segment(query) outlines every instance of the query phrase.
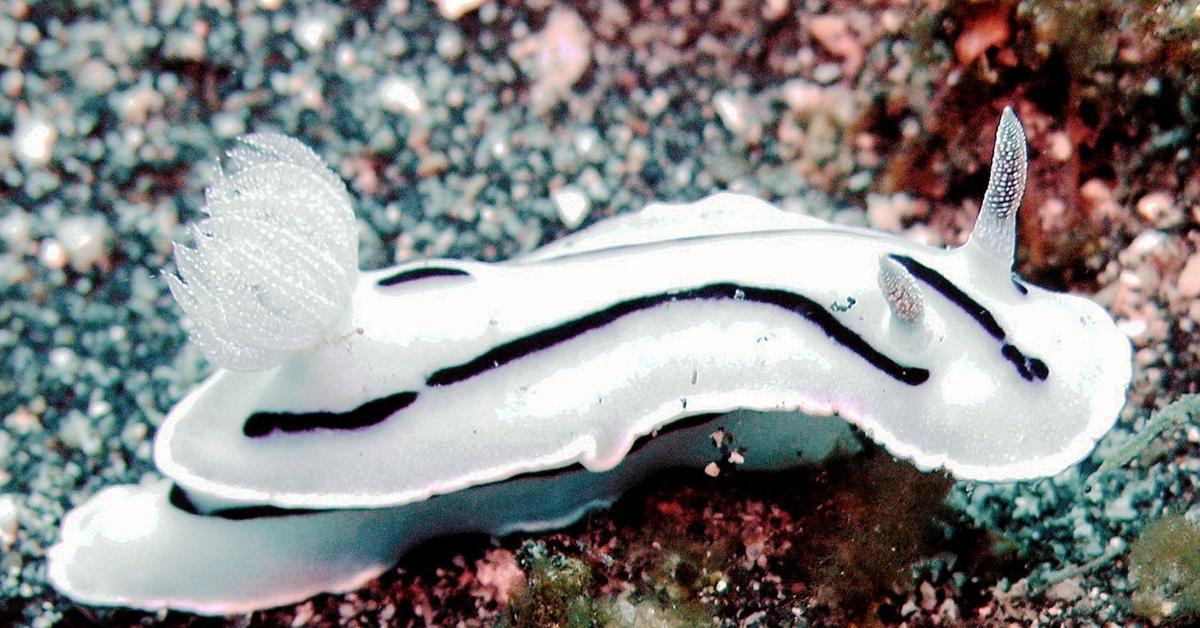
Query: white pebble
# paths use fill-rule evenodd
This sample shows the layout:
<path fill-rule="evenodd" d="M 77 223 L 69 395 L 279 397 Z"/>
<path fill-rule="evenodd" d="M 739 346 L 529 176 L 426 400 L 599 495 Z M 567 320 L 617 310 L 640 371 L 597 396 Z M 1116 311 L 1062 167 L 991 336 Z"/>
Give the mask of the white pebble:
<path fill-rule="evenodd" d="M 19 96 L 24 87 L 24 76 L 20 71 L 13 69 L 9 69 L 0 74 L 0 92 L 14 99 Z"/>
<path fill-rule="evenodd" d="M 409 116 L 419 115 L 423 110 L 423 102 L 417 90 L 416 84 L 409 79 L 393 76 L 382 80 L 379 87 L 379 96 L 384 108 L 393 113 L 403 113 Z"/>
<path fill-rule="evenodd" d="M 12 433 L 19 434 L 27 434 L 33 432 L 41 431 L 42 427 L 39 417 L 30 410 L 24 407 L 18 407 L 15 411 L 6 416 L 4 420 L 4 427 Z M 40 412 L 44 411 L 44 407 L 40 408 L 33 408 Z M 44 399 L 39 398 L 34 401 L 42 401 L 44 406 Z"/>
<path fill-rule="evenodd" d="M 744 100 L 736 97 L 726 91 L 720 91 L 713 96 L 713 104 L 719 117 L 726 128 L 738 135 L 745 129 L 745 122 L 746 118 Z"/>
<path fill-rule="evenodd" d="M 522 66 L 528 70 L 535 82 L 531 89 L 531 107 L 538 112 L 545 111 L 556 104 L 569 93 L 570 89 L 583 75 L 591 63 L 591 48 L 592 37 L 587 25 L 576 12 L 568 8 L 558 7 L 552 11 L 542 31 L 514 46 L 512 53 L 515 59 L 531 58 L 532 62 Z"/>
<path fill-rule="evenodd" d="M 670 103 L 670 95 L 664 88 L 657 88 L 653 90 L 642 104 L 643 111 L 650 117 L 656 117 L 663 113 L 668 107 Z"/>
<path fill-rule="evenodd" d="M 1139 215 L 1159 228 L 1173 226 L 1182 220 L 1182 213 L 1176 210 L 1173 197 L 1170 193 L 1163 191 L 1156 191 L 1143 196 L 1136 204 L 1136 210 Z"/>
<path fill-rule="evenodd" d="M 81 86 L 95 93 L 108 94 L 116 84 L 117 80 L 116 73 L 109 64 L 99 59 L 90 59 L 81 66 L 79 74 Z"/>
<path fill-rule="evenodd" d="M 219 112 L 212 117 L 212 124 L 214 132 L 220 137 L 230 139 L 246 133 L 246 129 L 242 118 L 239 114 L 232 112 Z"/>
<path fill-rule="evenodd" d="M 1140 264 L 1144 261 L 1146 257 L 1162 250 L 1169 242 L 1169 237 L 1166 233 L 1156 230 L 1148 230 L 1141 233 L 1119 254 L 1122 264 L 1129 266 Z"/>
<path fill-rule="evenodd" d="M 80 450 L 86 454 L 93 455 L 99 452 L 102 444 L 100 436 L 90 421 L 83 414 L 72 410 L 59 429 L 59 435 L 62 442 L 67 447 Z"/>
<path fill-rule="evenodd" d="M 752 117 L 750 98 L 743 94 L 735 95 L 725 91 L 720 91 L 713 96 L 713 104 L 718 116 L 725 127 L 736 136 L 747 143 L 755 143 L 761 139 L 761 126 Z"/>
<path fill-rule="evenodd" d="M 437 0 L 439 11 L 444 18 L 452 20 L 456 20 L 468 13 L 475 10 L 484 3 L 484 0 Z"/>
<path fill-rule="evenodd" d="M 137 124 L 145 122 L 150 112 L 160 110 L 164 101 L 163 97 L 148 85 L 143 84 L 121 93 L 115 98 L 115 106 L 123 122 L 131 124 Z"/>
<path fill-rule="evenodd" d="M 88 271 L 105 255 L 108 236 L 108 227 L 103 217 L 98 215 L 72 216 L 62 219 L 55 232 L 56 239 L 61 243 L 68 261 L 75 270 L 82 272 Z"/>
<path fill-rule="evenodd" d="M 817 82 L 823 84 L 830 84 L 840 79 L 842 75 L 842 69 L 840 65 L 832 62 L 826 62 L 818 65 L 813 72 L 813 79 Z"/>
<path fill-rule="evenodd" d="M 883 11 L 880 17 L 880 21 L 886 31 L 893 34 L 898 33 L 906 22 L 903 11 L 894 8 Z"/>
<path fill-rule="evenodd" d="M 292 29 L 293 35 L 300 44 L 310 52 L 320 50 L 324 45 L 332 29 L 327 18 L 317 15 L 308 15 L 297 19 Z"/>
<path fill-rule="evenodd" d="M 1105 507 L 1104 514 L 1106 518 L 1112 521 L 1131 521 L 1137 518 L 1139 513 L 1133 506 L 1131 493 L 1127 492 L 1110 501 Z"/>
<path fill-rule="evenodd" d="M 18 121 L 14 127 L 12 138 L 16 155 L 21 162 L 31 166 L 42 166 L 49 162 L 57 137 L 57 130 L 43 119 L 36 117 L 18 117 Z"/>
<path fill-rule="evenodd" d="M 575 149 L 579 156 L 590 161 L 596 160 L 603 156 L 601 149 L 601 137 L 594 127 L 589 126 L 576 130 L 573 134 L 572 138 Z"/>
<path fill-rule="evenodd" d="M 439 35 L 435 43 L 435 47 L 438 55 L 447 60 L 454 60 L 461 56 L 464 50 L 464 44 L 462 36 L 455 28 L 445 28 Z"/>
<path fill-rule="evenodd" d="M 61 243 L 52 238 L 48 238 L 41 241 L 38 257 L 40 262 L 46 267 L 55 270 L 59 270 L 65 267 L 67 262 L 67 258 L 65 250 Z"/>
<path fill-rule="evenodd" d="M 50 366 L 56 370 L 65 373 L 72 373 L 78 368 L 78 358 L 74 351 L 65 347 L 57 347 L 50 350 L 48 357 Z"/>
<path fill-rule="evenodd" d="M 819 109 L 822 103 L 822 87 L 802 79 L 791 79 L 784 84 L 782 89 L 784 101 L 792 110 L 802 113 L 811 113 Z"/>
<path fill-rule="evenodd" d="M 1049 135 L 1047 139 L 1049 147 L 1049 154 L 1052 159 L 1058 162 L 1065 162 L 1069 160 L 1073 153 L 1073 146 L 1069 135 L 1063 131 L 1057 131 Z"/>
<path fill-rule="evenodd" d="M 25 250 L 30 242 L 30 214 L 19 208 L 13 208 L 0 219 L 0 239 L 4 240 L 10 249 L 20 252 Z"/>
<path fill-rule="evenodd" d="M 10 548 L 15 541 L 18 528 L 18 506 L 14 495 L 10 494 L 0 494 L 0 546 L 6 551 Z"/>
<path fill-rule="evenodd" d="M 347 43 L 343 43 L 338 46 L 335 57 L 339 68 L 345 70 L 353 69 L 358 62 L 358 56 L 353 46 Z"/>
<path fill-rule="evenodd" d="M 552 198 L 558 210 L 558 214 L 564 225 L 571 229 L 577 228 L 591 211 L 591 202 L 587 195 L 577 188 L 570 186 L 566 186 L 553 193 Z"/>
<path fill-rule="evenodd" d="M 9 285 L 14 285 L 27 279 L 29 275 L 30 269 L 22 262 L 10 255 L 4 255 L 0 257 L 0 286 Z M 4 483 L 0 475 L 0 486 Z M 0 471 L 4 468 L 0 465 Z"/>

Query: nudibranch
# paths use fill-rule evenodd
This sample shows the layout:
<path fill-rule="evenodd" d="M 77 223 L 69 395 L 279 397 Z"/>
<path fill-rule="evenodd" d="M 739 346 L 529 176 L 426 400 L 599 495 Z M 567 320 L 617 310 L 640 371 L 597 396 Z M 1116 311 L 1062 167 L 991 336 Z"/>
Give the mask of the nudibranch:
<path fill-rule="evenodd" d="M 191 321 L 193 340 L 219 370 L 171 410 L 155 441 L 155 462 L 167 480 L 106 489 L 68 515 L 49 558 L 49 578 L 60 591 L 84 603 L 227 614 L 297 601 L 320 592 L 350 590 L 384 571 L 414 544 L 435 535 L 465 531 L 500 533 L 566 524 L 660 467 L 707 464 L 723 456 L 710 434 L 728 433 L 751 468 L 785 468 L 841 416 L 900 458 L 968 480 L 1003 481 L 1053 475 L 1084 457 L 1118 417 L 1131 375 L 1131 346 L 1104 309 L 1083 297 L 1048 292 L 1014 276 L 1016 222 L 1026 177 L 1026 139 L 1016 116 L 1005 108 L 998 128 L 990 179 L 975 226 L 966 244 L 943 251 L 878 232 L 832 225 L 743 195 L 721 193 L 687 205 L 658 204 L 604 221 L 507 263 L 426 259 L 379 271 L 359 272 L 353 204 L 342 182 L 299 142 L 279 135 L 247 135 L 207 195 L 207 218 L 194 227 L 194 248 L 177 246 L 178 276 L 167 281 Z"/>

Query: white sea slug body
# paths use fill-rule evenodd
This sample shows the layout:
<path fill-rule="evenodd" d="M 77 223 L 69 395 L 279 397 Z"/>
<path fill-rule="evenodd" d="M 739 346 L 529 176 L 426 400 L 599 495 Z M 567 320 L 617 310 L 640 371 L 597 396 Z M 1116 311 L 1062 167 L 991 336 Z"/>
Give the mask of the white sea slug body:
<path fill-rule="evenodd" d="M 794 444 L 832 421 L 803 415 L 841 415 L 894 453 L 926 469 L 944 467 L 962 479 L 1013 480 L 1054 474 L 1084 457 L 1117 417 L 1131 375 L 1130 345 L 1101 308 L 1086 299 L 1026 286 L 1012 275 L 1017 215 L 1025 177 L 1025 135 L 1008 109 L 999 126 L 991 180 L 970 242 L 946 251 L 866 230 L 837 227 L 745 196 L 721 193 L 689 205 L 653 205 L 636 214 L 611 219 L 502 265 L 435 259 L 353 276 L 342 236 L 300 282 L 307 287 L 350 278 L 351 290 L 313 311 L 289 294 L 269 297 L 263 310 L 304 322 L 304 335 L 290 335 L 282 323 L 268 329 L 269 344 L 241 347 L 250 328 L 204 298 L 221 298 L 223 275 L 188 271 L 174 285 L 210 358 L 250 372 L 219 371 L 172 410 L 156 439 L 156 464 L 170 480 L 148 487 L 110 489 L 69 516 L 49 564 L 58 588 L 83 602 L 226 613 L 295 601 L 318 592 L 350 589 L 384 570 L 411 544 L 435 534 L 461 530 L 504 531 L 565 523 L 657 467 L 704 462 L 719 455 L 706 435 L 720 425 L 732 431 L 748 464 L 777 469 L 797 463 Z M 330 202 L 341 203 L 344 188 L 295 148 L 263 152 L 249 169 L 298 159 Z M 114 522 L 132 510 L 155 520 L 123 563 L 156 577 L 105 574 L 129 546 Z M 226 585 L 199 586 L 163 567 L 184 557 L 209 578 L 236 571 Z M 272 272 L 258 259 L 249 278 L 233 277 L 234 286 L 258 286 Z M 735 409 L 793 412 L 787 415 L 711 417 Z M 203 556 L 181 556 L 190 537 L 212 545 Z M 257 547 L 258 560 L 235 564 L 245 547 Z M 349 203 L 327 222 L 345 228 Z M 235 289 L 241 300 L 273 288 Z"/>

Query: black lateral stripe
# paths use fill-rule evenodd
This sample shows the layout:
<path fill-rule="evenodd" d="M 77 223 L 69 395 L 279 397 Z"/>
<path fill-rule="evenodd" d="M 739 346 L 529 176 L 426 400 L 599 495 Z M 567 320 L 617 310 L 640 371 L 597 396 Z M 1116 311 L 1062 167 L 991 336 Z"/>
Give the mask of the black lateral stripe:
<path fill-rule="evenodd" d="M 1001 352 L 1005 359 L 1012 363 L 1022 377 L 1031 382 L 1033 379 L 1044 380 L 1048 377 L 1049 371 L 1048 366 L 1040 359 L 1025 355 L 1013 345 L 1009 343 L 1004 343 Z"/>
<path fill-rule="evenodd" d="M 244 520 L 274 518 L 327 512 L 327 509 L 291 509 L 265 505 L 253 505 L 229 507 L 206 512 L 201 510 L 184 489 L 173 483 L 167 498 L 172 506 L 192 515 L 215 517 L 230 520 Z M 663 426 L 651 433 L 640 436 L 633 444 L 621 464 L 649 444 L 653 439 L 715 421 L 720 415 L 716 413 L 706 413 L 691 416 L 675 421 Z M 475 485 L 461 490 L 468 492 L 484 487 L 533 481 L 543 481 L 577 473 L 592 473 L 579 463 L 574 463 L 563 467 L 523 473 L 498 481 Z M 434 494 L 430 499 L 438 499 L 443 494 Z"/>
<path fill-rule="evenodd" d="M 988 310 L 956 286 L 948 279 L 937 271 L 924 265 L 910 257 L 891 253 L 889 257 L 903 266 L 917 278 L 931 287 L 960 308 L 974 319 L 992 336 L 997 340 L 1004 341 L 1006 333 Z"/>
<path fill-rule="evenodd" d="M 385 397 L 369 401 L 347 412 L 329 412 L 325 411 L 302 413 L 276 412 L 260 412 L 250 415 L 244 423 L 243 432 L 248 437 L 256 438 L 268 436 L 276 430 L 289 433 L 308 431 L 316 429 L 350 430 L 371 426 L 381 422 L 394 413 L 412 404 L 417 398 L 417 392 L 405 391 Z"/>
<path fill-rule="evenodd" d="M 208 512 L 201 511 L 183 489 L 176 484 L 172 484 L 167 498 L 170 505 L 189 514 L 200 516 L 209 516 L 232 520 L 245 520 L 282 517 L 311 514 L 323 511 L 311 509 L 288 509 L 265 505 L 252 505 L 223 508 Z"/>
<path fill-rule="evenodd" d="M 873 366 L 895 379 L 909 385 L 919 385 L 928 379 L 930 372 L 926 369 L 901 365 L 877 350 L 858 334 L 844 325 L 818 303 L 801 295 L 784 290 L 744 286 L 732 283 L 717 283 L 685 290 L 633 298 L 547 329 L 504 343 L 465 363 L 445 368 L 433 373 L 427 380 L 428 386 L 442 386 L 460 382 L 517 359 L 543 350 L 609 324 L 627 315 L 671 302 L 694 300 L 739 300 L 776 306 L 803 317 L 820 328 L 834 341 L 859 355 Z"/>
<path fill-rule="evenodd" d="M 1002 346 L 1001 353 L 1010 363 L 1012 363 L 1022 377 L 1027 380 L 1031 380 L 1033 375 L 1026 358 L 1014 345 L 1006 343 Z"/>
<path fill-rule="evenodd" d="M 173 483 L 168 494 L 168 501 L 172 506 L 189 514 L 198 515 L 203 514 L 190 498 L 178 485 Z"/>
<path fill-rule="evenodd" d="M 960 289 L 942 274 L 908 256 L 889 253 L 889 257 L 902 265 L 916 278 L 931 287 L 972 317 L 978 323 L 994 338 L 1002 343 L 1001 355 L 1014 366 L 1021 377 L 1027 381 L 1046 380 L 1049 374 L 1049 367 L 1039 358 L 1027 356 L 1014 345 L 1005 341 L 1007 334 L 988 310 Z M 1014 284 L 1024 293 L 1028 293 L 1024 286 L 1014 280 Z"/>
<path fill-rule="evenodd" d="M 313 514 L 324 511 L 313 509 L 289 509 L 264 505 L 244 506 L 219 509 L 206 514 L 224 519 L 238 521 L 258 519 L 277 518 Z"/>
<path fill-rule="evenodd" d="M 463 270 L 454 268 L 431 266 L 419 268 L 399 272 L 388 276 L 378 281 L 376 285 L 380 287 L 389 287 L 408 282 L 435 277 L 464 276 L 470 277 L 469 273 Z"/>

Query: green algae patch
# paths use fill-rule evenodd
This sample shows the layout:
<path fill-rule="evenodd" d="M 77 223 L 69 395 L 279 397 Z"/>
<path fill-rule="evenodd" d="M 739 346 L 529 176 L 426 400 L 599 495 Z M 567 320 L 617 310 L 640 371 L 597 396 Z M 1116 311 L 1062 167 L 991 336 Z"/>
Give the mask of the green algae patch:
<path fill-rule="evenodd" d="M 818 567 L 813 575 L 818 595 L 856 615 L 869 616 L 874 613 L 873 605 L 881 594 L 897 586 L 907 586 L 912 576 L 912 566 L 924 558 L 935 554 L 946 541 L 943 523 L 953 519 L 944 501 L 953 481 L 943 475 L 922 473 L 910 465 L 895 461 L 884 455 L 874 455 L 863 463 L 843 470 L 845 481 L 826 503 L 828 510 L 839 513 L 837 520 L 815 529 L 828 531 L 814 540 L 810 550 L 817 558 Z"/>
<path fill-rule="evenodd" d="M 1181 515 L 1169 515 L 1151 524 L 1131 546 L 1129 558 L 1129 574 L 1133 590 L 1132 597 L 1133 609 L 1137 614 L 1155 621 L 1174 621 L 1200 618 L 1200 525 L 1191 522 Z"/>
<path fill-rule="evenodd" d="M 571 628 L 610 625 L 612 620 L 608 605 L 591 594 L 594 579 L 591 567 L 581 559 L 559 555 L 548 555 L 544 546 L 527 542 L 518 554 L 518 562 L 527 575 L 526 583 L 514 596 L 505 621 L 500 622 L 499 626 L 548 626 Z"/>

